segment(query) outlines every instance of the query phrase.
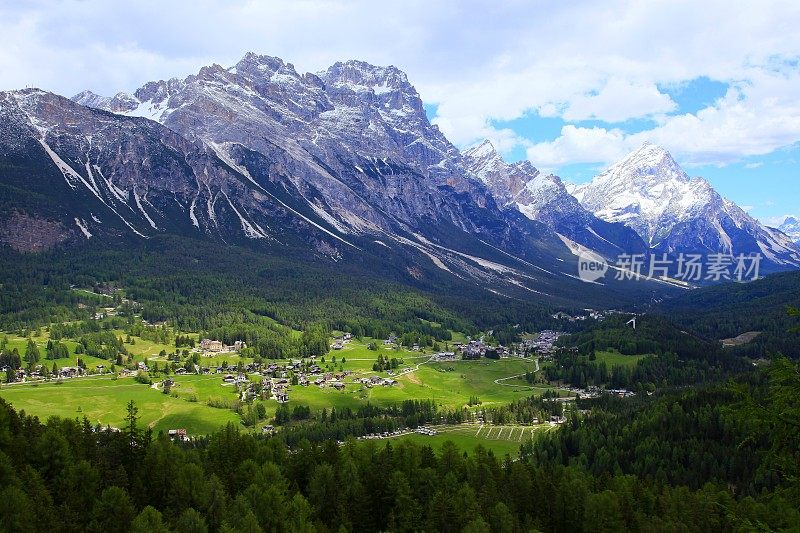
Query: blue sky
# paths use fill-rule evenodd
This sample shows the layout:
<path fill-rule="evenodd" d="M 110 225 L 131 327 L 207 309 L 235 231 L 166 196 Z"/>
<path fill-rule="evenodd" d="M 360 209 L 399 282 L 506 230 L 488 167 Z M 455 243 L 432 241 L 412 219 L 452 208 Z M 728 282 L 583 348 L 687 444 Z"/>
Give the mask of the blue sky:
<path fill-rule="evenodd" d="M 150 80 L 187 76 L 207 64 L 233 65 L 247 51 L 280 56 L 301 71 L 316 72 L 339 60 L 356 59 L 402 68 L 420 92 L 430 117 L 457 146 L 466 147 L 488 137 L 508 160 L 530 159 L 538 168 L 553 171 L 570 181 L 583 182 L 646 141 L 663 145 L 690 174 L 704 176 L 723 194 L 763 220 L 774 223 L 783 215 L 800 214 L 800 95 L 800 2 L 776 0 L 734 4 L 720 0 L 585 1 L 571 0 L 555 2 L 448 0 L 383 0 L 379 6 L 367 0 L 199 0 L 192 2 L 85 0 L 0 1 L 0 90 L 36 86 L 69 96 L 87 88 L 104 95 L 133 90 Z"/>

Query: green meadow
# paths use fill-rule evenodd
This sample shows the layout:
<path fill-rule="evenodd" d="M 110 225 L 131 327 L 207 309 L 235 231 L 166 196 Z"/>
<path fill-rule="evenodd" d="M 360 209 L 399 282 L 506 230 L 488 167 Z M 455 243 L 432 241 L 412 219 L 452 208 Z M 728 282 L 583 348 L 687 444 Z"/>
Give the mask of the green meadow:
<path fill-rule="evenodd" d="M 544 432 L 551 431 L 554 426 L 547 425 L 529 426 L 480 426 L 473 424 L 464 424 L 449 426 L 436 426 L 437 434 L 432 436 L 416 433 L 412 433 L 392 438 L 393 441 L 410 441 L 417 444 L 430 446 L 438 452 L 446 442 L 453 442 L 460 450 L 471 451 L 480 446 L 493 452 L 498 456 L 511 455 L 512 457 L 518 455 L 520 445 L 530 439 L 535 439 Z"/>
<path fill-rule="evenodd" d="M 384 346 L 381 339 L 364 338 L 347 342 L 342 350 L 332 351 L 317 361 L 324 371 L 350 370 L 344 390 L 295 385 L 289 387 L 290 406 L 303 405 L 317 411 L 330 407 L 355 409 L 367 403 L 385 406 L 411 399 L 430 399 L 443 409 L 456 409 L 466 406 L 471 397 L 478 396 L 483 406 L 501 405 L 517 399 L 544 392 L 548 387 L 541 385 L 530 386 L 524 379 L 525 374 L 537 370 L 536 361 L 518 358 L 494 360 L 486 359 L 472 361 L 432 362 L 430 350 L 426 353 Z M 185 427 L 190 434 L 206 434 L 229 422 L 241 424 L 240 416 L 231 408 L 239 397 L 234 387 L 223 384 L 221 374 L 171 376 L 175 382 L 169 395 L 129 377 L 94 376 L 57 381 L 4 384 L 0 390 L 0 396 L 21 410 L 44 419 L 54 415 L 69 418 L 87 418 L 91 423 L 118 427 L 123 424 L 127 403 L 133 400 L 138 408 L 141 421 L 157 431 Z M 450 437 L 459 444 L 469 448 L 488 440 L 497 451 L 504 453 L 517 448 L 520 439 L 475 437 L 465 430 L 453 428 Z M 133 337 L 134 343 L 125 345 L 135 361 L 160 360 L 159 351 L 174 352 L 174 347 Z M 200 359 L 201 366 L 215 367 L 225 361 L 231 366 L 252 361 L 233 354 L 218 354 Z M 353 382 L 354 378 L 376 375 L 384 377 L 395 376 L 397 385 L 369 387 Z M 372 367 L 379 355 L 401 359 L 402 363 L 393 373 L 372 371 Z M 75 340 L 65 340 L 72 356 L 61 360 L 43 360 L 48 366 L 55 362 L 59 367 L 75 365 Z M 9 335 L 9 345 L 24 353 L 27 338 Z M 84 355 L 82 357 L 90 369 L 99 364 L 109 365 L 108 361 Z M 34 339 L 44 357 L 47 332 L 43 331 Z M 267 418 L 272 417 L 279 404 L 273 400 L 266 400 Z M 421 435 L 409 435 L 410 439 L 430 439 Z M 378 350 L 368 349 L 369 343 L 376 343 Z M 432 442 L 445 442 L 438 435 Z M 119 336 L 126 336 L 120 331 L 114 331 Z M 260 379 L 256 374 L 251 379 Z"/>
<path fill-rule="evenodd" d="M 200 402 L 195 402 L 182 398 L 175 398 L 145 384 L 138 383 L 132 378 L 113 379 L 110 375 L 65 380 L 60 384 L 54 381 L 43 383 L 25 383 L 5 385 L 0 390 L 0 396 L 11 403 L 16 408 L 44 420 L 51 416 L 67 418 L 86 418 L 93 424 L 109 425 L 113 427 L 122 427 L 128 402 L 133 400 L 138 408 L 141 421 L 156 431 L 177 428 L 186 428 L 191 434 L 207 434 L 230 422 L 239 423 L 239 415 L 228 409 L 217 409 Z"/>
<path fill-rule="evenodd" d="M 605 362 L 608 368 L 610 369 L 614 366 L 635 366 L 638 362 L 640 360 L 651 355 L 625 355 L 613 349 L 606 351 L 597 351 L 595 354 L 597 362 Z"/>

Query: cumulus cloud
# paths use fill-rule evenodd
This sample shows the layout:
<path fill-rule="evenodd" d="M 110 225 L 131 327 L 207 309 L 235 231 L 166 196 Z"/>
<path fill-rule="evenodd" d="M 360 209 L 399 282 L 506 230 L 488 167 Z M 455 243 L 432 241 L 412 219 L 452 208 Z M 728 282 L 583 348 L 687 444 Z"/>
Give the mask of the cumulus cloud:
<path fill-rule="evenodd" d="M 630 148 L 629 142 L 624 133 L 618 129 L 607 130 L 599 127 L 587 128 L 577 127 L 573 125 L 567 125 L 562 128 L 560 136 L 554 140 L 533 144 L 526 149 L 527 157 L 536 164 L 547 168 L 551 168 L 573 163 L 591 163 L 599 161 L 611 161 L 621 158 Z"/>
<path fill-rule="evenodd" d="M 567 105 L 561 117 L 568 121 L 578 121 L 590 119 L 595 119 L 612 123 L 659 114 L 667 113 L 676 109 L 677 105 L 667 94 L 661 93 L 654 83 L 645 84 L 630 82 L 615 77 L 611 79 L 597 92 L 575 97 Z"/>

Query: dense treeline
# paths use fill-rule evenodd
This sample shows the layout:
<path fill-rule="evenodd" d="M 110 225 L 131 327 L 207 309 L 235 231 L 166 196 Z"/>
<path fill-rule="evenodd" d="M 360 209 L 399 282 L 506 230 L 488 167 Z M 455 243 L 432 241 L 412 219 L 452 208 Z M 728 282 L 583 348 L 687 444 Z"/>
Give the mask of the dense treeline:
<path fill-rule="evenodd" d="M 707 358 L 712 356 L 721 358 L 720 346 L 714 342 L 680 330 L 670 321 L 659 316 L 645 315 L 636 317 L 636 328 L 626 324 L 632 317 L 628 315 L 611 315 L 602 321 L 593 323 L 586 330 L 562 337 L 558 340 L 558 345 L 576 348 L 579 354 L 587 355 L 596 351 L 614 349 L 625 355 L 676 353 L 680 358 L 695 359 Z"/>
<path fill-rule="evenodd" d="M 549 434 L 525 451 L 538 464 L 565 465 L 576 466 L 597 476 L 627 474 L 658 484 L 684 485 L 696 490 L 708 483 L 727 484 L 736 497 L 756 497 L 764 493 L 776 492 L 797 504 L 800 500 L 800 435 L 797 430 L 800 413 L 800 366 L 785 359 L 777 359 L 768 370 L 748 373 L 726 385 L 713 385 L 705 388 L 662 393 L 653 399 L 643 398 L 623 400 L 613 396 L 578 401 L 578 407 L 591 413 L 581 419 L 573 417 L 562 431 Z"/>
<path fill-rule="evenodd" d="M 671 353 L 641 358 L 634 366 L 614 364 L 609 365 L 604 362 L 595 360 L 592 355 L 585 356 L 570 352 L 562 352 L 554 355 L 554 364 L 544 367 L 543 374 L 548 381 L 561 381 L 582 388 L 593 386 L 605 386 L 612 389 L 626 389 L 638 392 L 651 392 L 659 387 L 713 382 L 746 369 L 748 364 L 739 358 L 733 357 L 728 360 L 684 360 Z"/>
<path fill-rule="evenodd" d="M 726 348 L 726 353 L 754 358 L 767 357 L 773 354 L 800 354 L 800 331 L 791 331 L 793 322 L 786 312 L 787 306 L 800 307 L 800 272 L 788 272 L 768 276 L 750 283 L 732 283 L 695 290 L 674 299 L 664 301 L 654 311 L 668 315 L 671 320 L 705 337 L 715 339 L 733 338 L 745 332 L 758 331 L 762 333 L 749 343 L 736 347 Z"/>
<path fill-rule="evenodd" d="M 306 326 L 300 336 L 295 336 L 290 328 L 276 323 L 270 319 L 255 316 L 249 318 L 246 323 L 240 323 L 216 328 L 206 332 L 209 337 L 221 341 L 227 345 L 232 345 L 237 341 L 243 341 L 248 346 L 240 353 L 244 356 L 265 359 L 275 359 L 316 356 L 324 355 L 328 352 L 330 331 L 323 325 L 316 324 Z"/>
<path fill-rule="evenodd" d="M 562 381 L 581 387 L 606 385 L 611 388 L 624 388 L 641 392 L 652 391 L 657 387 L 711 382 L 746 370 L 749 365 L 744 359 L 723 351 L 719 343 L 706 340 L 679 329 L 662 317 L 646 315 L 637 317 L 635 329 L 626 323 L 630 317 L 624 316 L 611 316 L 605 321 L 596 323 L 585 331 L 561 337 L 558 342 L 561 348 L 554 354 L 554 364 L 544 368 L 544 376 L 551 381 Z M 649 355 L 633 365 L 611 365 L 596 359 L 596 351 L 616 350 L 625 355 Z"/>
<path fill-rule="evenodd" d="M 406 400 L 396 406 L 380 407 L 368 404 L 354 411 L 349 408 L 331 408 L 330 413 L 326 408 L 316 415 L 311 423 L 300 422 L 285 427 L 279 436 L 288 446 L 295 447 L 304 441 L 321 443 L 328 440 L 343 441 L 350 437 L 358 437 L 405 429 L 413 429 L 429 423 L 441 423 L 456 424 L 469 419 L 470 415 L 467 409 L 439 410 L 432 400 Z"/>

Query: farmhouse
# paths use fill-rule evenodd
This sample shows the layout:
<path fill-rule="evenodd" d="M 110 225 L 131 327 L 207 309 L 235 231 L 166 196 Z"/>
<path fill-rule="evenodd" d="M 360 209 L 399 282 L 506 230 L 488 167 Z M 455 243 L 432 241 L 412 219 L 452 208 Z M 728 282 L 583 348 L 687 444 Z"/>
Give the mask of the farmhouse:
<path fill-rule="evenodd" d="M 288 394 L 286 391 L 282 390 L 281 391 L 275 390 L 274 394 L 275 398 L 278 402 L 279 403 L 286 403 L 289 401 Z"/>
<path fill-rule="evenodd" d="M 171 440 L 185 442 L 189 440 L 186 429 L 169 429 L 168 432 L 168 436 Z"/>
<path fill-rule="evenodd" d="M 200 347 L 202 351 L 209 352 L 222 352 L 224 347 L 222 342 L 217 340 L 213 340 L 208 338 L 200 340 Z"/>
<path fill-rule="evenodd" d="M 243 349 L 247 347 L 247 345 L 244 341 L 237 340 L 232 347 L 234 352 L 239 352 Z"/>

